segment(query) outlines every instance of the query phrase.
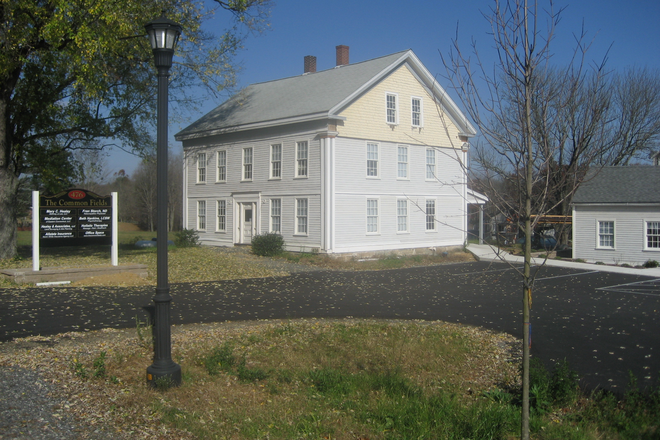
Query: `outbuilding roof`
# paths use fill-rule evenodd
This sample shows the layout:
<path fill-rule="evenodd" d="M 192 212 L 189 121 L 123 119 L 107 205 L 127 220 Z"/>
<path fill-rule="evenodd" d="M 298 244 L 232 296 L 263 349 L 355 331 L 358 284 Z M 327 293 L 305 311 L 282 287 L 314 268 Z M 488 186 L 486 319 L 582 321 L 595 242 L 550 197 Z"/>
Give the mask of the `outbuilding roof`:
<path fill-rule="evenodd" d="M 614 166 L 603 168 L 597 171 L 590 172 L 578 189 L 573 199 L 573 204 L 628 204 L 651 203 L 660 203 L 660 166 Z"/>
<path fill-rule="evenodd" d="M 407 50 L 367 61 L 337 67 L 323 71 L 251 85 L 241 91 L 234 96 L 175 135 L 176 140 L 183 140 L 236 131 L 321 119 L 343 119 L 337 115 L 359 96 L 388 74 L 405 63 L 436 98 L 463 135 L 470 137 L 475 135 L 476 131 L 455 104 L 411 50 Z"/>

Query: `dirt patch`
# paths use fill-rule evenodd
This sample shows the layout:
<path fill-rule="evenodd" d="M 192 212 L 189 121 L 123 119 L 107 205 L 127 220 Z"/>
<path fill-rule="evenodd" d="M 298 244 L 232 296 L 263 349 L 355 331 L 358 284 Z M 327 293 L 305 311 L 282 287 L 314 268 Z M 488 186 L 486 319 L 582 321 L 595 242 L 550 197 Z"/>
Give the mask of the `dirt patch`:
<path fill-rule="evenodd" d="M 118 228 L 120 232 L 132 232 L 141 231 L 141 230 L 138 225 L 130 223 L 127 223 L 122 222 L 118 223 Z"/>

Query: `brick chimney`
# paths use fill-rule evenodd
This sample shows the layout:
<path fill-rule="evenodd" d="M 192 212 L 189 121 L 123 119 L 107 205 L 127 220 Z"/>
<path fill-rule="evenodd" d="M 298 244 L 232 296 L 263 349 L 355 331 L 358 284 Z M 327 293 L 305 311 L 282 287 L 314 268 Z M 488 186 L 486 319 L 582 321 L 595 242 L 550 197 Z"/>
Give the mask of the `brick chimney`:
<path fill-rule="evenodd" d="M 349 63 L 349 46 L 341 45 L 337 46 L 336 47 L 336 66 L 341 66 L 350 64 Z"/>
<path fill-rule="evenodd" d="M 314 56 L 309 55 L 304 57 L 304 73 L 315 73 L 317 70 L 316 63 L 317 65 L 317 60 L 315 56 Z"/>

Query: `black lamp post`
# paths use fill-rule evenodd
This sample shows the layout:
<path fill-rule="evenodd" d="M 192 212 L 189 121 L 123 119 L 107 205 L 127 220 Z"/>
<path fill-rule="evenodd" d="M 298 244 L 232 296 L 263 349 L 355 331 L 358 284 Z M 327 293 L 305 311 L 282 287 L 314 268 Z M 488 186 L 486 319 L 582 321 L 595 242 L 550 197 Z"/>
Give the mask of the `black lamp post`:
<path fill-rule="evenodd" d="M 168 79 L 175 47 L 181 32 L 181 26 L 168 19 L 163 16 L 145 25 L 153 52 L 158 73 L 157 122 L 157 281 L 156 294 L 153 299 L 155 304 L 154 343 L 154 355 L 153 364 L 147 368 L 147 383 L 151 386 L 178 386 L 181 382 L 181 367 L 172 360 L 171 354 L 170 307 L 171 299 L 168 278 L 168 256 L 167 252 L 168 240 L 167 208 L 168 204 L 167 184 L 168 152 Z"/>

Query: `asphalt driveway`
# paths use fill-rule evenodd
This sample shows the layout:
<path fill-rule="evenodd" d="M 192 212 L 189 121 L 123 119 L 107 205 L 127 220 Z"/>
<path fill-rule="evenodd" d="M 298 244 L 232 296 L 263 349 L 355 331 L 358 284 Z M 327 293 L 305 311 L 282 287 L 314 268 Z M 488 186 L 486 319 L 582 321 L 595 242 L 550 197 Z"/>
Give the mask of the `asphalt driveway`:
<path fill-rule="evenodd" d="M 172 285 L 172 324 L 178 324 L 232 320 L 341 317 L 440 320 L 479 326 L 520 336 L 521 329 L 522 288 L 519 275 L 508 265 L 500 263 L 476 262 L 429 267 L 372 272 L 348 272 L 322 271 L 296 274 L 286 277 Z M 545 266 L 539 270 L 533 294 L 532 315 L 532 354 L 549 364 L 566 358 L 591 387 L 623 389 L 628 382 L 628 371 L 637 375 L 640 387 L 657 385 L 660 374 L 660 279 L 642 276 Z M 134 327 L 136 316 L 143 319 L 146 315 L 141 307 L 150 303 L 155 291 L 154 287 L 118 288 L 59 288 L 0 289 L 0 340 L 39 334 L 43 335 L 112 327 Z"/>

